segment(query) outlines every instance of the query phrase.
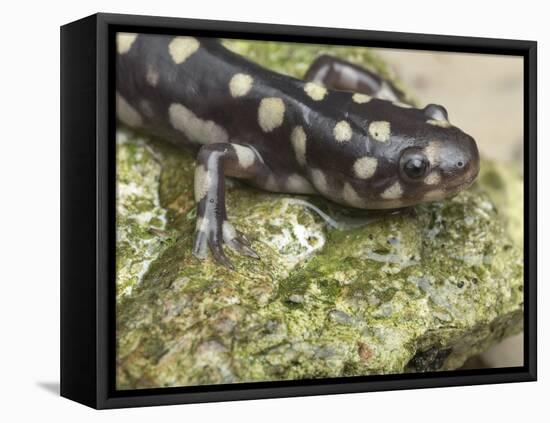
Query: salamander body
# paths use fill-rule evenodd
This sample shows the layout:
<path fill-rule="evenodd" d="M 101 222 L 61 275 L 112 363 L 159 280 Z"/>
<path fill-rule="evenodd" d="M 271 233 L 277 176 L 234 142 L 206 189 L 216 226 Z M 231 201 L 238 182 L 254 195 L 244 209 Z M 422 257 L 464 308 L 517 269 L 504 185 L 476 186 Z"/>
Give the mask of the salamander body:
<path fill-rule="evenodd" d="M 431 104 L 419 110 L 404 103 L 402 93 L 387 81 L 360 67 L 328 56 L 322 56 L 311 65 L 304 81 L 270 71 L 228 50 L 217 39 L 158 35 L 118 33 L 117 38 L 117 116 L 120 121 L 134 129 L 172 142 L 197 153 L 194 185 L 197 214 L 196 232 L 193 253 L 200 258 L 206 257 L 209 249 L 218 261 L 232 267 L 223 250 L 223 243 L 248 256 L 257 257 L 248 240 L 228 222 L 225 206 L 225 176 L 235 177 L 264 190 L 300 194 L 317 194 L 343 205 L 363 209 L 398 208 L 446 198 L 466 188 L 473 182 L 479 171 L 479 155 L 474 139 L 450 123 L 446 111 L 442 106 Z"/>

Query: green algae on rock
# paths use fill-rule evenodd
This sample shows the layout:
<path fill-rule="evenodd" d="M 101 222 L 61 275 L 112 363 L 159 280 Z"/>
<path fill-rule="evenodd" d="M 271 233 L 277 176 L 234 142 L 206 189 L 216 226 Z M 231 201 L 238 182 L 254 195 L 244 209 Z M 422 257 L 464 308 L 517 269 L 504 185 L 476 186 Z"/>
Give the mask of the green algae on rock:
<path fill-rule="evenodd" d="M 234 181 L 228 182 L 227 203 L 229 218 L 239 230 L 249 235 L 262 260 L 249 259 L 225 249 L 237 269 L 232 272 L 209 259 L 202 262 L 191 256 L 195 211 L 192 191 L 193 155 L 157 140 L 148 140 L 121 131 L 117 152 L 119 198 L 122 202 L 117 211 L 117 389 L 126 389 L 412 372 L 457 369 L 469 358 L 523 327 L 523 249 L 515 230 L 523 217 L 519 176 L 500 165 L 484 163 L 477 183 L 469 190 L 447 201 L 424 204 L 400 214 L 382 214 L 365 226 L 339 230 L 329 228 L 317 214 L 295 201 L 296 196 L 265 193 Z M 298 75 L 303 74 L 301 62 L 309 62 L 316 52 L 290 48 L 275 55 L 241 41 L 233 41 L 242 52 L 269 66 Z M 334 206 L 320 198 L 299 197 L 314 202 L 322 210 L 334 215 Z M 358 61 L 377 61 L 365 53 Z"/>
<path fill-rule="evenodd" d="M 117 204 L 116 208 L 117 232 L 116 270 L 117 274 L 117 299 L 131 292 L 132 288 L 141 278 L 146 271 L 150 263 L 155 259 L 162 248 L 162 243 L 153 231 L 164 229 L 166 221 L 165 210 L 160 207 L 158 189 L 158 180 L 160 173 L 160 165 L 154 158 L 147 142 L 140 138 L 129 138 L 127 133 L 121 131 L 117 132 Z"/>

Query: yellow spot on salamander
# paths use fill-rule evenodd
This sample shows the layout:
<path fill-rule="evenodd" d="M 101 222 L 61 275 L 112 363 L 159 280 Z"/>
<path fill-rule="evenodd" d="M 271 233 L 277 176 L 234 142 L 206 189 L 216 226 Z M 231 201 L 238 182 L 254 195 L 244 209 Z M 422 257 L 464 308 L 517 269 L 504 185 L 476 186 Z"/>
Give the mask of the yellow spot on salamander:
<path fill-rule="evenodd" d="M 197 51 L 200 46 L 199 41 L 193 37 L 182 36 L 180 37 L 175 37 L 169 44 L 168 49 L 171 57 L 176 64 L 180 64 L 187 60 L 191 55 Z"/>
<path fill-rule="evenodd" d="M 129 126 L 134 128 L 139 127 L 143 124 L 143 119 L 139 112 L 134 108 L 117 92 L 116 95 L 116 111 L 118 119 L 125 124 Z"/>
<path fill-rule="evenodd" d="M 371 137 L 377 141 L 382 142 L 386 142 L 389 140 L 391 133 L 390 123 L 386 121 L 374 121 L 369 124 L 369 133 Z"/>
<path fill-rule="evenodd" d="M 236 154 L 241 168 L 245 169 L 251 166 L 255 162 L 255 157 L 254 153 L 250 148 L 241 146 L 237 144 L 232 144 Z"/>
<path fill-rule="evenodd" d="M 339 142 L 345 142 L 350 140 L 352 136 L 352 131 L 351 127 L 347 121 L 342 120 L 336 124 L 333 130 L 333 132 L 335 139 Z"/>
<path fill-rule="evenodd" d="M 251 88 L 253 83 L 253 79 L 250 75 L 241 73 L 236 73 L 231 79 L 229 83 L 229 88 L 231 95 L 235 98 L 245 96 L 249 92 Z"/>
<path fill-rule="evenodd" d="M 327 89 L 323 86 L 317 83 L 313 82 L 309 82 L 304 85 L 304 90 L 309 97 L 315 101 L 319 101 L 323 99 L 327 93 Z"/>
<path fill-rule="evenodd" d="M 362 104 L 369 102 L 372 98 L 369 96 L 365 94 L 360 93 L 357 93 L 353 94 L 352 98 L 355 103 Z"/>
<path fill-rule="evenodd" d="M 381 198 L 389 200 L 392 200 L 401 198 L 403 191 L 400 183 L 399 182 L 395 182 L 394 184 L 389 187 L 384 191 L 380 194 Z"/>
<path fill-rule="evenodd" d="M 269 97 L 261 100 L 258 112 L 258 123 L 264 132 L 269 132 L 282 125 L 285 111 L 285 106 L 281 98 Z"/>
<path fill-rule="evenodd" d="M 122 55 L 128 52 L 135 41 L 137 37 L 137 34 L 129 33 L 117 33 L 116 38 L 117 52 Z"/>
<path fill-rule="evenodd" d="M 438 141 L 431 141 L 424 149 L 424 153 L 426 157 L 432 166 L 434 166 L 438 165 L 440 161 L 440 157 L 441 143 Z"/>
<path fill-rule="evenodd" d="M 353 166 L 354 174 L 359 178 L 363 179 L 367 179 L 373 176 L 376 170 L 378 164 L 378 160 L 373 157 L 365 156 L 356 160 Z"/>
<path fill-rule="evenodd" d="M 296 159 L 300 165 L 304 166 L 306 163 L 306 144 L 307 138 L 305 132 L 301 126 L 297 126 L 292 130 L 291 137 L 291 142 L 295 152 Z"/>
<path fill-rule="evenodd" d="M 430 185 L 436 185 L 440 183 L 441 179 L 441 177 L 438 171 L 432 171 L 425 177 L 424 182 L 425 184 Z"/>
<path fill-rule="evenodd" d="M 178 103 L 172 103 L 169 108 L 169 116 L 170 122 L 174 128 L 184 133 L 189 141 L 203 144 L 228 142 L 228 134 L 224 129 L 211 120 L 205 120 L 201 119 L 183 105 Z"/>
<path fill-rule="evenodd" d="M 302 194 L 310 194 L 315 193 L 315 190 L 308 180 L 301 176 L 297 174 L 293 174 L 288 177 L 286 184 L 286 190 L 291 193 Z"/>
<path fill-rule="evenodd" d="M 323 171 L 319 169 L 312 169 L 311 172 L 311 177 L 313 184 L 317 190 L 318 191 L 325 194 L 328 193 L 329 189 L 326 177 Z"/>

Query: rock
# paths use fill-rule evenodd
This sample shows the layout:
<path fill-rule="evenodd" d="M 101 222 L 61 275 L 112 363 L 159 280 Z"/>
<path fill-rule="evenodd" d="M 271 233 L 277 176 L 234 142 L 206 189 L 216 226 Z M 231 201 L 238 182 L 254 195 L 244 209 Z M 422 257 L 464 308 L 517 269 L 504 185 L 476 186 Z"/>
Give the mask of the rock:
<path fill-rule="evenodd" d="M 369 225 L 332 230 L 317 214 L 294 199 L 306 199 L 339 220 L 350 220 L 349 210 L 337 207 L 320 198 L 270 194 L 233 181 L 228 185 L 227 204 L 230 221 L 250 237 L 262 260 L 250 259 L 225 250 L 237 268 L 233 273 L 209 259 L 201 263 L 191 255 L 195 210 L 192 193 L 194 161 L 193 156 L 161 141 L 145 139 L 120 130 L 117 145 L 118 160 L 117 303 L 117 388 L 124 389 L 412 372 L 457 369 L 469 358 L 523 328 L 523 247 L 518 227 L 522 227 L 521 180 L 517 173 L 506 166 L 484 162 L 479 180 L 472 188 L 448 201 L 421 205 L 399 214 L 376 214 Z M 282 61 L 289 55 L 299 64 L 309 61 L 319 51 L 312 48 L 279 50 L 272 60 Z M 260 49 L 251 47 L 251 43 L 235 42 L 231 47 L 266 63 Z M 351 58 L 361 63 L 376 62 L 370 53 Z M 363 213 L 353 214 L 354 221 L 363 218 Z M 353 49 L 342 49 L 344 56 Z"/>

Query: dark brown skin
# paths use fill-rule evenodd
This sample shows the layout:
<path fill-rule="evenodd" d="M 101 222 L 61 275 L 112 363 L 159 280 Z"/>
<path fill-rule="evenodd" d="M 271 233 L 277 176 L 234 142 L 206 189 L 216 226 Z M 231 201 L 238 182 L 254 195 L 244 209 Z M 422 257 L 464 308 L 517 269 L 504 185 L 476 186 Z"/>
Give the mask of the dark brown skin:
<path fill-rule="evenodd" d="M 404 102 L 404 93 L 399 90 L 390 82 L 383 79 L 376 74 L 362 67 L 328 55 L 320 55 L 309 67 L 304 77 L 305 81 L 313 81 L 322 83 L 326 87 L 337 90 L 363 93 L 381 99 Z"/>
<path fill-rule="evenodd" d="M 195 179 L 195 195 L 197 203 L 197 228 L 193 253 L 200 258 L 205 258 L 209 249 L 216 259 L 228 267 L 232 266 L 223 251 L 223 243 L 250 257 L 258 257 L 244 236 L 226 220 L 224 176 L 239 178 L 252 185 L 270 191 L 320 195 L 344 205 L 366 209 L 398 208 L 449 197 L 471 185 L 479 170 L 479 155 L 474 139 L 450 123 L 443 106 L 431 105 L 419 110 L 402 103 L 402 93 L 376 75 L 355 65 L 325 56 L 321 57 L 307 73 L 308 78 L 323 83 L 306 82 L 267 70 L 226 49 L 216 39 L 151 35 L 119 34 L 117 62 L 117 114 L 121 121 L 137 130 L 166 139 L 182 147 L 198 152 Z M 374 97 L 395 98 L 396 103 Z"/>

